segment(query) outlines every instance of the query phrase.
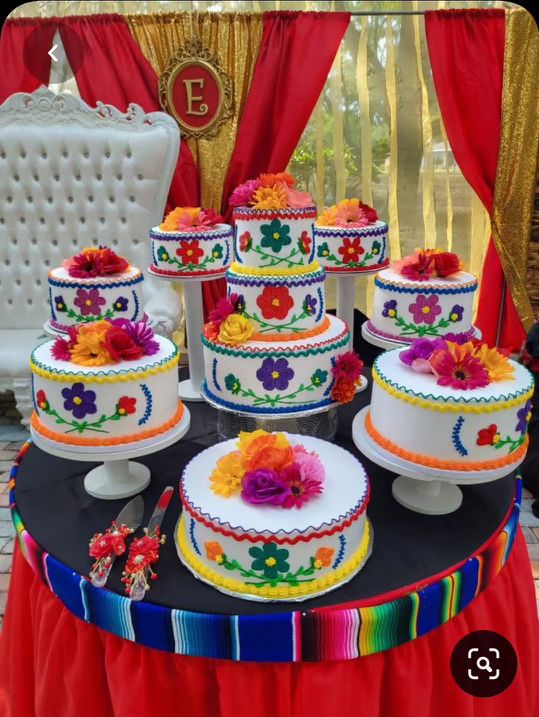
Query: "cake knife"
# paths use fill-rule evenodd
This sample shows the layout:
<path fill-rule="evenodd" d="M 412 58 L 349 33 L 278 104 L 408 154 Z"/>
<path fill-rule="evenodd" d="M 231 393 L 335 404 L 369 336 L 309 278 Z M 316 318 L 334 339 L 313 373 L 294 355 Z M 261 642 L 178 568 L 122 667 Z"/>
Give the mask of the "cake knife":
<path fill-rule="evenodd" d="M 151 565 L 157 562 L 159 554 L 159 546 L 165 543 L 166 536 L 160 534 L 160 526 L 171 500 L 174 490 L 173 486 L 167 486 L 164 490 L 159 499 L 148 524 L 144 530 L 145 536 L 135 539 L 131 544 L 129 553 L 122 579 L 126 586 L 126 592 L 132 600 L 138 601 L 142 600 L 146 592 L 151 588 L 147 578 L 156 579 L 157 575 L 151 570 Z"/>
<path fill-rule="evenodd" d="M 126 526 L 132 534 L 137 529 L 142 521 L 144 510 L 144 502 L 142 497 L 138 495 L 127 503 L 120 512 L 113 523 L 119 527 Z M 96 562 L 101 562 L 100 569 L 93 569 L 90 575 L 92 584 L 96 587 L 103 587 L 106 583 L 112 567 L 117 556 L 113 551 L 107 558 Z"/>

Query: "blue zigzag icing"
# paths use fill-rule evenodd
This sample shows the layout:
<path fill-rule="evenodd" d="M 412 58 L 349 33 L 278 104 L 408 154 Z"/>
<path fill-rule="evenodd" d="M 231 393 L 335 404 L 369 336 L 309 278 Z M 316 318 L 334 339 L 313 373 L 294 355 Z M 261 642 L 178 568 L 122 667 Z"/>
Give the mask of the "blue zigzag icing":
<path fill-rule="evenodd" d="M 193 236 L 193 233 L 189 232 L 188 233 L 184 232 L 164 233 L 151 230 L 150 233 L 150 237 L 162 241 L 193 240 L 194 238 L 200 241 L 204 241 L 228 238 L 232 236 L 232 230 L 223 230 L 216 233 L 204 232 L 196 233 L 196 236 Z"/>
<path fill-rule="evenodd" d="M 146 405 L 145 410 L 143 416 L 139 419 L 138 424 L 139 426 L 145 424 L 148 420 L 151 414 L 153 405 L 153 400 L 151 392 L 146 384 L 140 384 L 140 387 L 146 399 Z"/>
<path fill-rule="evenodd" d="M 56 316 L 54 303 L 52 295 L 52 291 L 50 285 L 49 286 L 49 303 L 50 303 L 52 319 L 56 321 L 57 317 Z"/>
<path fill-rule="evenodd" d="M 229 264 L 230 254 L 230 243 L 228 240 L 226 243 L 226 254 L 224 260 L 224 264 L 225 266 Z"/>
<path fill-rule="evenodd" d="M 325 390 L 323 394 L 324 396 L 328 396 L 330 394 L 333 387 L 335 383 L 335 378 L 333 374 L 332 373 L 332 378 L 330 383 Z M 331 360 L 331 363 L 332 369 L 335 365 L 336 360 L 334 356 Z"/>
<path fill-rule="evenodd" d="M 248 278 L 240 277 L 232 272 L 227 273 L 227 281 L 231 283 L 243 286 L 254 287 L 285 283 L 288 285 L 296 287 L 299 286 L 310 286 L 314 284 L 323 282 L 325 277 L 325 273 L 324 271 L 316 273 L 318 274 L 309 279 L 305 279 L 297 280 L 290 277 L 280 276 L 277 275 L 263 279 L 257 278 Z"/>
<path fill-rule="evenodd" d="M 346 540 L 343 534 L 339 534 L 339 550 L 337 554 L 336 558 L 332 566 L 332 569 L 336 569 L 340 564 L 343 561 L 346 544 Z"/>
<path fill-rule="evenodd" d="M 317 293 L 317 294 L 319 301 L 319 309 L 318 313 L 316 317 L 316 322 L 320 321 L 324 312 L 325 307 L 324 306 L 324 298 L 322 290 L 322 288 L 318 288 Z"/>
<path fill-rule="evenodd" d="M 454 288 L 434 287 L 404 287 L 395 285 L 391 283 L 386 283 L 378 277 L 375 277 L 375 285 L 381 288 L 396 292 L 396 293 L 411 294 L 424 294 L 447 295 L 456 295 L 474 292 L 477 288 L 477 282 L 475 282 L 471 285 L 463 287 Z"/>
<path fill-rule="evenodd" d="M 315 227 L 315 235 L 326 238 L 341 237 L 346 237 L 350 236 L 350 231 L 346 229 L 337 229 L 329 230 Z M 367 237 L 374 236 L 386 235 L 388 231 L 388 226 L 361 230 L 361 236 Z"/>
<path fill-rule="evenodd" d="M 195 521 L 192 517 L 190 523 L 190 527 L 189 529 L 191 540 L 192 545 L 195 551 L 198 555 L 202 555 L 194 535 Z"/>
<path fill-rule="evenodd" d="M 132 293 L 135 309 L 134 307 L 134 312 L 131 321 L 135 321 L 138 319 L 140 306 L 138 298 L 136 292 L 132 289 Z"/>
<path fill-rule="evenodd" d="M 464 417 L 459 416 L 452 430 L 452 442 L 454 446 L 458 453 L 462 456 L 467 456 L 468 452 L 462 443 L 460 436 L 460 432 L 464 423 Z"/>
<path fill-rule="evenodd" d="M 222 390 L 217 380 L 217 360 L 218 359 L 214 358 L 212 364 L 212 377 L 215 387 L 218 391 L 222 391 Z"/>

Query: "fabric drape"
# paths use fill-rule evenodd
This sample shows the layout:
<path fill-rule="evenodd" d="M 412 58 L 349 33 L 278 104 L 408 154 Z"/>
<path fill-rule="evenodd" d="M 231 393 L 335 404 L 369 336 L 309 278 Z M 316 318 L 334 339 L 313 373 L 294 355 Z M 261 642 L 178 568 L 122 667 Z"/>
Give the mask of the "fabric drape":
<path fill-rule="evenodd" d="M 449 10 L 429 11 L 425 13 L 425 26 L 429 53 L 435 86 L 444 123 L 454 156 L 463 174 L 492 217 L 499 149 L 502 108 L 502 87 L 504 70 L 505 10 Z M 487 343 L 513 348 L 520 345 L 524 332 L 509 294 L 504 295 L 503 274 L 497 253 L 491 239 L 483 268 L 477 322 Z M 498 339 L 499 312 L 503 312 L 502 332 Z"/>
<path fill-rule="evenodd" d="M 350 13 L 298 12 L 267 12 L 263 14 L 264 24 L 261 46 L 249 93 L 239 127 L 235 148 L 230 163 L 223 192 L 223 211 L 229 216 L 228 198 L 238 184 L 263 172 L 277 172 L 285 169 L 315 106 L 350 20 Z"/>
<path fill-rule="evenodd" d="M 494 195 L 492 222 L 493 240 L 502 265 L 506 281 L 519 316 L 526 330 L 530 329 L 534 321 L 534 315 L 526 286 L 529 240 L 534 202 L 539 142 L 539 128 L 536 121 L 539 116 L 539 31 L 533 18 L 523 7 L 507 11 L 500 147 Z"/>
<path fill-rule="evenodd" d="M 134 38 L 158 75 L 164 71 L 171 57 L 191 39 L 199 39 L 232 80 L 234 114 L 213 136 L 187 139 L 198 167 L 198 177 L 200 205 L 219 211 L 221 207 L 224 182 L 236 139 L 239 120 L 243 110 L 257 58 L 262 34 L 262 15 L 246 13 L 212 13 L 194 14 L 185 12 L 160 15 L 128 15 L 126 19 Z M 206 314 L 226 292 L 225 280 L 213 280 L 202 285 Z"/>
<path fill-rule="evenodd" d="M 508 713 L 524 717 L 539 714 L 539 637 L 530 565 L 523 537 L 519 531 L 510 559 L 498 577 L 460 614 L 427 635 L 390 650 L 352 660 L 311 663 L 247 663 L 174 655 L 137 645 L 103 631 L 74 617 L 35 575 L 16 547 L 4 627 L 0 639 L 0 713 L 6 717 L 72 717 L 142 715 L 205 717 L 314 717 L 341 717 L 360 714 L 376 717 L 424 717 L 453 714 L 463 717 L 499 717 Z M 483 700 L 471 697 L 455 685 L 449 669 L 450 654 L 460 638 L 477 629 L 493 629 L 510 640 L 518 655 L 518 670 L 514 682 L 500 695 Z"/>
<path fill-rule="evenodd" d="M 27 40 L 38 24 L 33 20 L 19 19 L 6 21 L 2 28 L 0 39 L 0 66 L 1 70 L 0 85 L 0 102 L 4 101 L 12 94 L 18 92 L 33 92 L 42 84 L 39 79 L 34 76 L 26 66 L 24 60 L 24 49 L 27 41 L 33 45 L 27 49 L 35 56 L 43 58 L 43 77 L 48 76 L 50 72 L 51 59 L 48 55 L 56 29 L 56 24 L 52 22 L 38 21 L 43 27 L 42 32 L 34 33 L 31 40 Z"/>

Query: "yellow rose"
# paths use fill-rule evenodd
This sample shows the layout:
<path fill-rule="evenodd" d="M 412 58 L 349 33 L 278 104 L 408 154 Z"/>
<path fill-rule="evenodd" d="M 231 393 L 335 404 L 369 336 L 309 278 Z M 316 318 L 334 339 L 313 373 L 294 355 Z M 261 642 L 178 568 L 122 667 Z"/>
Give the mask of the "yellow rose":
<path fill-rule="evenodd" d="M 242 315 L 236 314 L 230 314 L 221 324 L 218 339 L 224 343 L 239 344 L 246 342 L 251 337 L 254 332 L 254 328 L 250 321 Z"/>

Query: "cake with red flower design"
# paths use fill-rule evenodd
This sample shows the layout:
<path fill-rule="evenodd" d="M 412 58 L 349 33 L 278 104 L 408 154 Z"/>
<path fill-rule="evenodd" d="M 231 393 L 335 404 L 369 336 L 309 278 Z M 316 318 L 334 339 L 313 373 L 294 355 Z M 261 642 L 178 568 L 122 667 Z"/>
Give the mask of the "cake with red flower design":
<path fill-rule="evenodd" d="M 182 418 L 183 406 L 178 400 L 178 349 L 169 339 L 155 335 L 145 321 L 134 322 L 124 319 L 106 319 L 76 327 L 71 327 L 66 337 L 43 343 L 33 351 L 30 362 L 33 382 L 34 412 L 32 418 L 32 428 L 39 435 L 55 442 L 73 446 L 103 448 L 152 439 L 174 428 Z"/>
<path fill-rule="evenodd" d="M 428 467 L 454 471 L 475 471 L 505 469 L 509 472 L 523 461 L 526 452 L 528 424 L 531 416 L 531 400 L 534 384 L 532 375 L 525 367 L 509 359 L 504 352 L 477 341 L 469 341 L 466 333 L 444 338 L 424 338 L 415 340 L 407 350 L 395 349 L 377 357 L 373 369 L 373 393 L 365 428 L 372 441 L 386 453 Z"/>
<path fill-rule="evenodd" d="M 222 274 L 231 261 L 233 232 L 231 227 L 223 222 L 223 218 L 212 209 L 203 209 L 199 207 L 178 207 L 168 214 L 161 225 L 150 230 L 150 238 L 153 263 L 150 269 L 154 273 L 166 276 L 185 278 L 199 276 L 209 276 Z"/>
<path fill-rule="evenodd" d="M 316 248 L 316 257 L 322 266 L 330 273 L 362 273 L 381 269 L 388 264 L 388 225 L 379 219 L 376 210 L 365 204 L 358 198 L 344 200 L 328 208 L 317 218 L 314 228 L 314 237 Z"/>
<path fill-rule="evenodd" d="M 478 284 L 475 276 L 462 270 L 460 258 L 455 253 L 433 250 L 416 250 L 413 255 L 392 263 L 390 267 L 376 273 L 372 315 L 367 325 L 370 332 L 377 337 L 401 343 L 409 343 L 418 338 L 443 336 L 455 333 L 467 333 L 470 338 L 474 336 L 473 319 L 473 303 Z"/>
<path fill-rule="evenodd" d="M 251 413 L 280 414 L 323 408 L 338 402 L 351 401 L 361 381 L 362 362 L 350 350 L 350 334 L 346 325 L 341 319 L 326 314 L 325 291 L 325 271 L 313 257 L 313 220 L 316 212 L 309 194 L 295 190 L 295 180 L 287 173 L 265 174 L 238 187 L 231 196 L 231 204 L 235 206 L 236 260 L 226 272 L 227 296 L 216 305 L 203 329 L 206 379 L 203 392 L 215 404 Z"/>
<path fill-rule="evenodd" d="M 135 322 L 144 318 L 142 295 L 142 286 L 143 276 L 139 269 L 130 265 L 128 261 L 107 247 L 87 247 L 78 254 L 64 261 L 60 267 L 51 270 L 48 277 L 51 314 L 50 326 L 58 331 L 65 332 L 71 327 L 111 318 L 124 318 Z"/>
<path fill-rule="evenodd" d="M 176 536 L 180 556 L 185 565 L 198 577 L 219 590 L 250 600 L 302 600 L 334 589 L 349 581 L 363 566 L 372 549 L 372 529 L 365 513 L 369 499 L 369 483 L 363 467 L 356 458 L 342 448 L 312 437 L 257 431 L 239 433 L 238 438 L 221 443 L 198 454 L 185 469 L 179 486 L 183 509 Z"/>

